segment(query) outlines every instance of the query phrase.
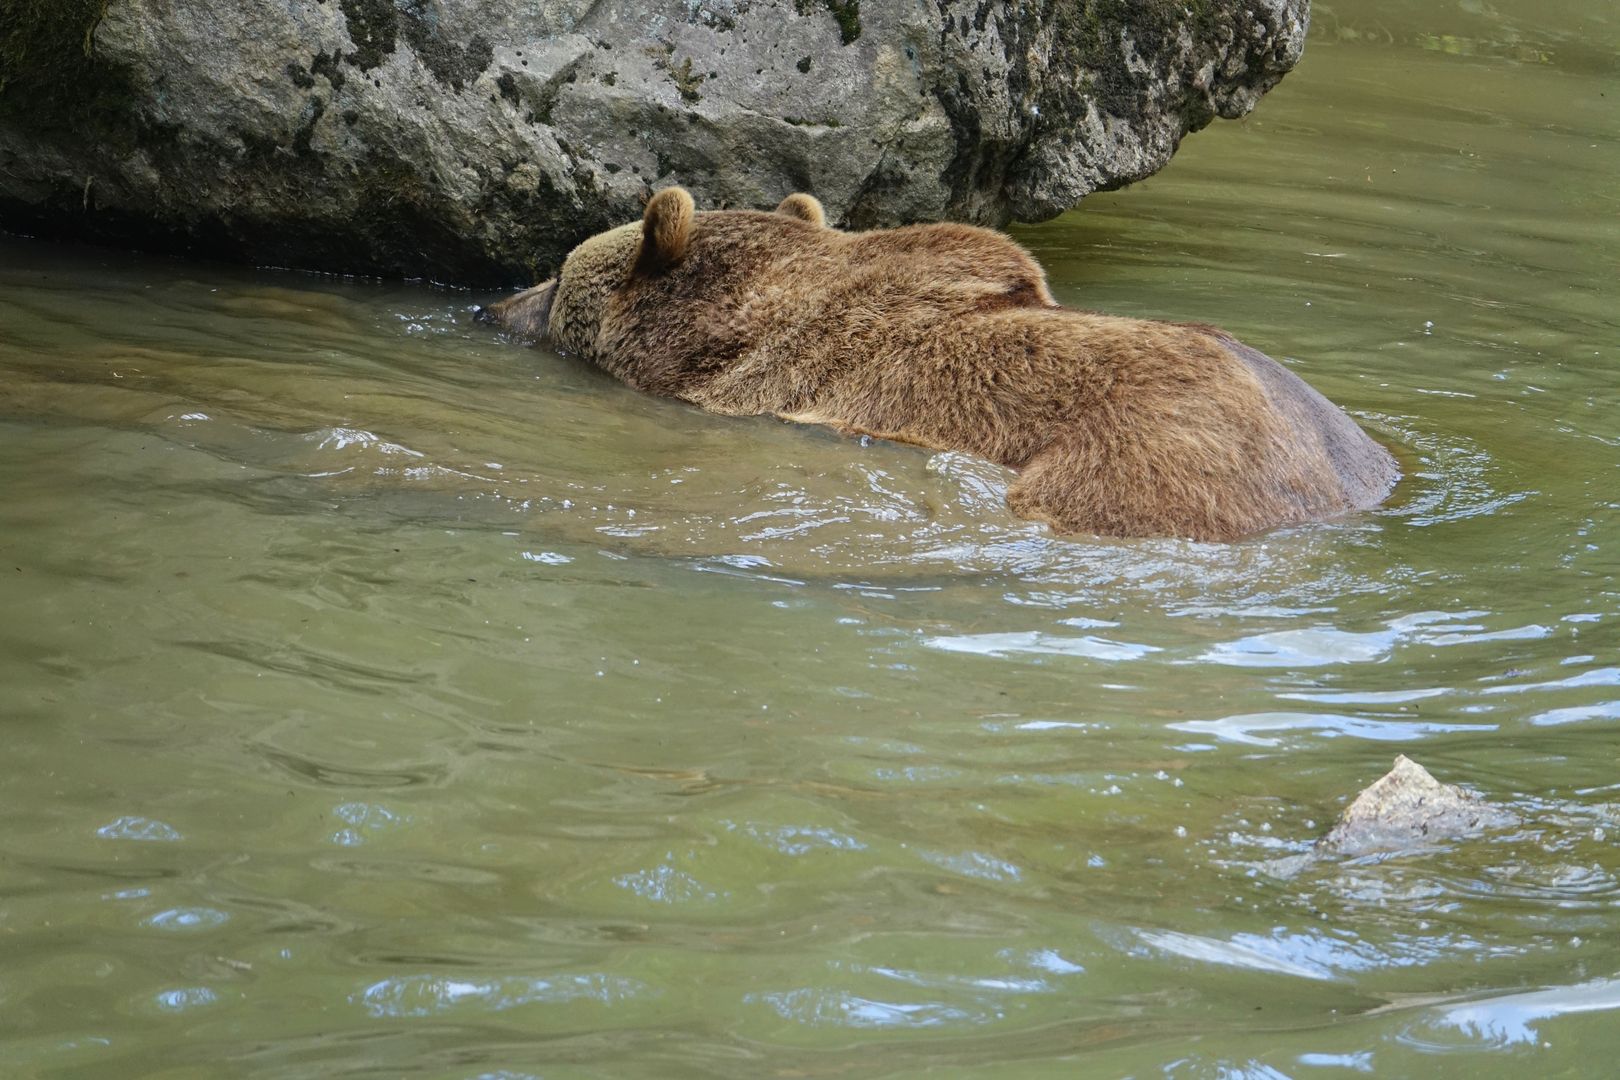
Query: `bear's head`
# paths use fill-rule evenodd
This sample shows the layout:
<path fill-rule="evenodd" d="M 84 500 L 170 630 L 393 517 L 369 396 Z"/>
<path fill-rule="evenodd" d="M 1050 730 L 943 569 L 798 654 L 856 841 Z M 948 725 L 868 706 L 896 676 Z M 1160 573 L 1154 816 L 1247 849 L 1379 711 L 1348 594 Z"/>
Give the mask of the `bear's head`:
<path fill-rule="evenodd" d="M 591 356 L 599 339 L 602 315 L 610 309 L 610 299 L 637 277 L 650 278 L 667 272 L 682 262 L 693 235 L 695 211 L 693 199 L 685 189 L 674 187 L 657 192 L 649 201 L 641 221 L 630 223 L 586 239 L 567 256 L 557 277 L 480 310 L 479 319 L 496 324 L 521 337 L 544 340 L 561 351 Z M 826 216 L 819 201 L 803 193 L 787 196 L 775 212 L 823 229 Z"/>
<path fill-rule="evenodd" d="M 678 264 L 684 257 L 692 235 L 695 209 L 693 199 L 684 188 L 674 187 L 661 190 L 649 200 L 641 222 L 627 224 L 586 239 L 567 256 L 552 286 L 548 312 L 547 339 L 558 350 L 589 355 L 596 343 L 602 314 L 609 309 L 611 297 L 637 276 L 653 277 Z"/>

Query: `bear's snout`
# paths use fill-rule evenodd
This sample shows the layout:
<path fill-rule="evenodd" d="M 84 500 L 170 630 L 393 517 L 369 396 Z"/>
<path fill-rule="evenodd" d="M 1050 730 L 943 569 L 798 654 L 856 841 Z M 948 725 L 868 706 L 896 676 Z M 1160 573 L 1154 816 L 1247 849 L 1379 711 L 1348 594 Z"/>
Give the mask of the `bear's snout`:
<path fill-rule="evenodd" d="M 547 336 L 549 319 L 556 291 L 557 279 L 551 279 L 505 299 L 477 309 L 474 316 L 476 321 L 497 326 L 516 336 L 532 340 L 541 340 Z"/>

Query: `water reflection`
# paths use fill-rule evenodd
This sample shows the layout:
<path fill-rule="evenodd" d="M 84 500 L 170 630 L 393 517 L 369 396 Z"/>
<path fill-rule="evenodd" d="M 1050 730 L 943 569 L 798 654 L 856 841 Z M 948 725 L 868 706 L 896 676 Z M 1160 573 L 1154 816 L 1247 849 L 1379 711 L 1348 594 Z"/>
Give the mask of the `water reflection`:
<path fill-rule="evenodd" d="M 613 879 L 615 884 L 645 899 L 662 904 L 710 903 L 720 900 L 725 893 L 707 887 L 692 875 L 666 863 L 651 868 L 617 876 Z"/>
<path fill-rule="evenodd" d="M 363 844 L 374 835 L 409 822 L 408 818 L 396 813 L 381 805 L 356 802 L 347 802 L 336 807 L 332 813 L 347 826 L 332 834 L 331 842 L 340 846 L 352 847 Z"/>
<path fill-rule="evenodd" d="M 514 976 L 464 979 L 426 973 L 393 977 L 371 984 L 351 999 L 372 1016 L 400 1018 L 429 1016 L 458 1010 L 499 1011 L 533 1005 L 585 1001 L 608 1005 L 651 992 L 649 987 L 635 980 L 594 973 L 544 977 Z"/>
<path fill-rule="evenodd" d="M 983 880 L 1003 882 L 1015 882 L 1023 879 L 1023 872 L 1016 865 L 983 852 L 974 851 L 953 853 L 922 851 L 920 856 L 931 863 L 961 876 Z"/>
<path fill-rule="evenodd" d="M 1360 1072 L 1374 1072 L 1374 1054 L 1368 1050 L 1363 1052 L 1347 1054 L 1311 1053 L 1301 1054 L 1297 1059 L 1300 1065 L 1313 1068 L 1345 1069 Z"/>
<path fill-rule="evenodd" d="M 874 999 L 840 991 L 798 989 L 794 990 L 752 995 L 749 1000 L 767 1005 L 784 1019 L 803 1025 L 857 1028 L 931 1028 L 949 1026 L 984 1024 L 1000 1018 L 1002 1014 L 994 1009 L 973 1010 L 949 1006 L 934 1002 L 909 1002 Z"/>
<path fill-rule="evenodd" d="M 145 920 L 146 925 L 155 929 L 168 931 L 185 932 L 213 929 L 227 922 L 230 917 L 226 912 L 207 908 L 192 907 L 171 909 L 158 912 Z"/>
<path fill-rule="evenodd" d="M 1387 958 L 1368 948 L 1317 935 L 1281 934 L 1270 936 L 1239 934 L 1225 941 L 1174 931 L 1139 931 L 1136 936 L 1147 945 L 1191 960 L 1228 965 L 1305 978 L 1330 980 L 1340 977 L 1340 973 L 1376 967 L 1386 962 Z"/>
<path fill-rule="evenodd" d="M 158 1008 L 165 1012 L 182 1012 L 214 1004 L 219 1000 L 219 995 L 210 988 L 198 986 L 167 990 L 160 992 L 155 999 Z"/>
<path fill-rule="evenodd" d="M 137 816 L 124 816 L 97 829 L 95 834 L 102 839 L 129 840 L 144 842 L 180 842 L 183 838 L 179 830 L 163 822 Z"/>
<path fill-rule="evenodd" d="M 1447 1048 L 1435 1036 L 1437 1029 L 1449 1028 L 1471 1039 L 1497 1046 L 1516 1044 L 1535 1045 L 1541 1040 L 1537 1028 L 1539 1022 L 1563 1016 L 1620 1009 L 1620 979 L 1598 979 L 1590 982 L 1480 1000 L 1442 1008 L 1425 1026 L 1412 1029 L 1405 1037 L 1426 1047 Z"/>
<path fill-rule="evenodd" d="M 1387 660 L 1394 649 L 1407 640 L 1430 644 L 1448 644 L 1468 641 L 1467 637 L 1448 633 L 1439 635 L 1428 633 L 1428 628 L 1436 624 L 1477 617 L 1489 613 L 1477 610 L 1452 614 L 1428 611 L 1400 617 L 1389 622 L 1385 630 L 1356 633 L 1325 627 L 1268 632 L 1217 645 L 1199 657 L 1200 661 L 1241 666 L 1270 667 L 1306 667 L 1350 663 L 1366 663 Z"/>
<path fill-rule="evenodd" d="M 1062 636 L 1034 631 L 931 637 L 924 640 L 926 646 L 948 652 L 958 652 L 997 657 L 1018 653 L 1072 656 L 1105 661 L 1133 660 L 1161 650 L 1157 646 L 1120 642 L 1094 636 Z"/>
<path fill-rule="evenodd" d="M 1344 736 L 1382 742 L 1409 742 L 1439 734 L 1495 731 L 1498 724 L 1465 724 L 1423 721 L 1404 721 L 1326 713 L 1295 713 L 1275 712 L 1233 716 L 1212 720 L 1185 721 L 1166 725 L 1172 730 L 1211 735 L 1221 740 L 1257 746 L 1279 746 L 1283 740 L 1265 733 L 1280 732 L 1319 732 L 1329 737 Z"/>
<path fill-rule="evenodd" d="M 821 850 L 844 851 L 865 851 L 869 846 L 856 838 L 831 829 L 796 825 L 769 826 L 756 823 L 739 824 L 729 821 L 721 823 L 728 830 L 739 830 L 759 842 L 783 854 L 797 857 Z"/>

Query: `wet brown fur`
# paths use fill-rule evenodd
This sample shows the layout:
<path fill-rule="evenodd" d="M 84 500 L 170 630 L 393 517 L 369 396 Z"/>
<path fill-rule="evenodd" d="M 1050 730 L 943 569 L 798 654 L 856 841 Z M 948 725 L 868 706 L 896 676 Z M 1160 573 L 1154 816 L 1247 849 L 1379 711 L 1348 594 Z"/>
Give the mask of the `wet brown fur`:
<path fill-rule="evenodd" d="M 776 209 L 776 213 L 788 216 L 796 217 L 814 226 L 820 227 L 825 225 L 824 209 L 818 200 L 808 194 L 796 193 L 784 198 Z"/>
<path fill-rule="evenodd" d="M 1229 540 L 1272 528 L 1374 507 L 1388 494 L 1398 473 L 1394 459 L 1347 416 L 1287 369 L 1214 327 L 1138 320 L 1072 310 L 1055 304 L 1039 265 L 1007 236 L 951 223 L 849 234 L 826 227 L 819 203 L 807 195 L 791 195 L 776 212 L 730 211 L 695 214 L 686 191 L 669 188 L 652 197 L 642 222 L 598 235 L 574 250 L 555 279 L 490 308 L 496 322 L 592 361 L 633 387 L 731 415 L 768 414 L 931 448 L 967 451 L 1018 471 L 1006 498 L 1011 511 L 1061 532 Z"/>

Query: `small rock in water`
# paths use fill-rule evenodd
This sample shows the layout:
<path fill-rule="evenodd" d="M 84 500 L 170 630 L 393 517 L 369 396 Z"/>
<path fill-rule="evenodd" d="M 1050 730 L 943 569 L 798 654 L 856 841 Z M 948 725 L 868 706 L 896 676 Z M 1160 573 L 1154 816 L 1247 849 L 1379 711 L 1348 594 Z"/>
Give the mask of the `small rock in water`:
<path fill-rule="evenodd" d="M 1356 796 L 1327 835 L 1316 843 L 1316 853 L 1356 856 L 1377 852 L 1394 852 L 1423 848 L 1440 841 L 1472 837 L 1489 830 L 1512 826 L 1519 820 L 1512 812 L 1486 803 L 1480 796 L 1454 785 L 1442 784 L 1418 764 L 1403 755 L 1398 755 L 1391 770 Z"/>

